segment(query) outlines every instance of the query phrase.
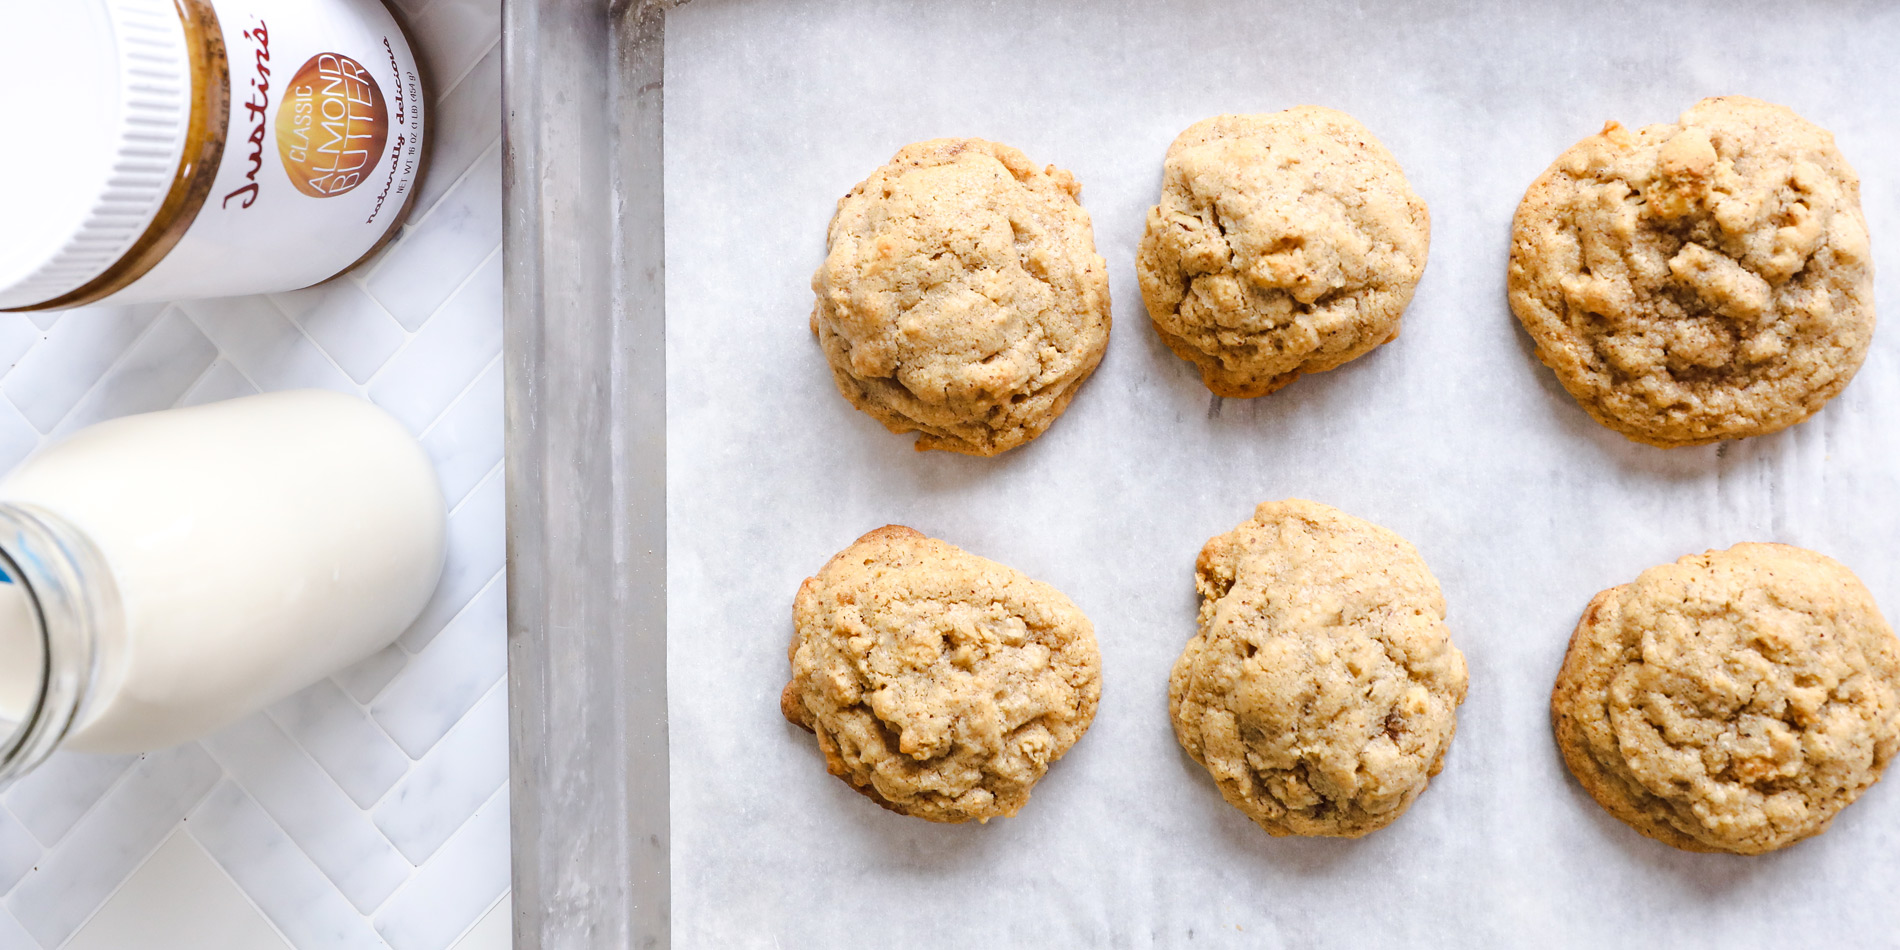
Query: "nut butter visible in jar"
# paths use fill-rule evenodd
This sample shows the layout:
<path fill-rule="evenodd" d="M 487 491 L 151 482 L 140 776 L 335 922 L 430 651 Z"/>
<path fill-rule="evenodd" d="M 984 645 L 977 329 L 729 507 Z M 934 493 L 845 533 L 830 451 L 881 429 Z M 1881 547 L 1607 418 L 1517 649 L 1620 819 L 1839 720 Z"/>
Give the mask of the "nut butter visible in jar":
<path fill-rule="evenodd" d="M 424 82 L 410 43 L 384 0 L 49 0 L 16 6 L 0 36 L 0 76 L 9 92 L 0 116 L 8 131 L 0 153 L 0 310 L 60 309 L 105 301 L 127 303 L 285 291 L 320 283 L 359 264 L 396 233 L 414 199 L 425 164 Z"/>

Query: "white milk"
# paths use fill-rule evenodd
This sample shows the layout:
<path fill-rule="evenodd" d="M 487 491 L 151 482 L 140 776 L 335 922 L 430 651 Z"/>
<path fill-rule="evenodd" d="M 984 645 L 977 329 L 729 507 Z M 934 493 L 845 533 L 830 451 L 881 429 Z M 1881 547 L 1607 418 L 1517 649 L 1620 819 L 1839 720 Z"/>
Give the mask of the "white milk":
<path fill-rule="evenodd" d="M 117 419 L 90 427 L 34 456 L 0 484 L 0 502 L 32 506 L 51 514 L 87 538 L 103 557 L 122 608 L 122 623 L 100 625 L 97 671 L 63 747 L 96 752 L 150 751 L 194 739 L 270 704 L 388 645 L 420 613 L 438 580 L 444 556 L 445 510 L 435 476 L 420 446 L 398 422 L 366 401 L 326 391 L 295 391 Z M 18 673 L 0 677 L 0 704 L 18 704 L 38 687 Z M 17 600 L 0 596 L 0 624 L 18 624 Z M 0 651 L 25 649 L 18 630 L 0 630 Z M 0 657 L 0 666 L 19 668 L 17 654 Z"/>

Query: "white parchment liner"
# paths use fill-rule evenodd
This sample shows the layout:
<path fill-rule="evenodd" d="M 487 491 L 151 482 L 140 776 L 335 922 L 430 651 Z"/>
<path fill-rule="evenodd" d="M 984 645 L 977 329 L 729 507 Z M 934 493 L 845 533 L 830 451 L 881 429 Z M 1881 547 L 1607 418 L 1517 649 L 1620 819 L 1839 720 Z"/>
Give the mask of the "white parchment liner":
<path fill-rule="evenodd" d="M 1882 305 L 1893 306 L 1900 263 L 1900 5 L 1865 2 L 1518 3 L 958 2 L 699 0 L 671 14 L 666 53 L 670 689 L 675 940 L 680 948 L 1519 946 L 1888 946 L 1900 940 L 1900 776 L 1874 788 L 1822 837 L 1765 858 L 1689 855 L 1639 837 L 1603 813 L 1566 774 L 1550 737 L 1546 700 L 1570 630 L 1590 595 L 1682 554 L 1750 539 L 1800 543 L 1845 561 L 1900 620 L 1900 330 L 1883 326 L 1859 378 L 1816 419 L 1777 435 L 1715 447 L 1663 451 L 1634 444 L 1590 421 L 1535 360 L 1504 299 L 1510 218 L 1525 187 L 1559 152 L 1614 117 L 1632 127 L 1669 120 L 1703 95 L 1742 93 L 1785 104 L 1832 131 L 1862 178 Z M 1229 806 L 1172 738 L 1165 708 L 1167 670 L 1194 626 L 1193 558 L 1205 539 L 1246 519 L 1256 501 L 1310 497 L 1390 527 L 1417 544 L 1443 585 L 1472 683 L 1445 771 L 1403 820 L 1361 841 L 1270 839 Z M 995 460 L 917 452 L 838 396 L 806 323 L 833 202 L 908 141 L 947 135 L 993 137 L 1076 173 L 1111 273 L 1116 325 L 1104 365 L 1047 436 Z M 1090 614 L 1102 645 L 1106 689 L 1095 725 L 1013 820 L 944 827 L 885 813 L 826 774 L 814 741 L 779 716 L 793 593 L 801 580 L 864 530 L 902 522 L 1053 583 Z M 1356 115 L 1395 153 L 1434 218 L 1430 263 L 1397 342 L 1257 401 L 1215 401 L 1150 329 L 1134 279 L 1133 254 L 1170 139 L 1192 121 L 1221 112 L 1272 111 L 1307 102 Z"/>

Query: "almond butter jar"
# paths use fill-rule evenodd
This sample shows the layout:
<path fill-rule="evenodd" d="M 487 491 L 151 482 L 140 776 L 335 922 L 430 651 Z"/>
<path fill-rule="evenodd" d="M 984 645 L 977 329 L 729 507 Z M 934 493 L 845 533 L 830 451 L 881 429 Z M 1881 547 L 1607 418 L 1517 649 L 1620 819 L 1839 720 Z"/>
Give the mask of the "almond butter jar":
<path fill-rule="evenodd" d="M 0 38 L 0 76 L 9 92 L 0 114 L 7 130 L 0 148 L 0 310 L 59 309 L 100 302 L 127 303 L 285 291 L 320 283 L 365 260 L 397 231 L 415 196 L 425 162 L 424 85 L 413 49 L 384 0 L 49 0 L 13 5 Z"/>

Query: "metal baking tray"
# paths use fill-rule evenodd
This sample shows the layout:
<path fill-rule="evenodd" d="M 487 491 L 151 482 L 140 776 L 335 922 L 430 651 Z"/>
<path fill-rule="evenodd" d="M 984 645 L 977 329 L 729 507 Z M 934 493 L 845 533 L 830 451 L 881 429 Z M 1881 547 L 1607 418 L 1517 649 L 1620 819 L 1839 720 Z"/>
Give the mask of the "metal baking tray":
<path fill-rule="evenodd" d="M 1103 370 L 1045 441 L 1086 428 L 1117 373 L 1134 364 L 1148 373 L 1153 414 L 1206 434 L 1229 468 L 1278 445 L 1322 459 L 1314 416 L 1360 440 L 1378 439 L 1386 403 L 1338 400 L 1345 389 L 1408 385 L 1402 362 L 1431 351 L 1450 368 L 1427 389 L 1524 415 L 1467 471 L 1451 460 L 1391 453 L 1374 475 L 1266 479 L 1255 496 L 1217 499 L 1155 563 L 1191 564 L 1194 542 L 1238 522 L 1256 500 L 1331 490 L 1370 498 L 1401 520 L 1435 527 L 1412 535 L 1448 589 L 1454 635 L 1472 663 L 1472 690 L 1446 772 L 1423 801 L 1463 809 L 1454 825 L 1408 814 L 1408 834 L 1429 837 L 1448 877 L 1491 855 L 1543 849 L 1557 863 L 1572 833 L 1691 897 L 1681 907 L 1641 893 L 1545 935 L 1551 946 L 1587 946 L 1591 934 L 1668 935 L 1679 946 L 1777 880 L 1856 892 L 1900 876 L 1894 861 L 1844 869 L 1807 844 L 1771 860 L 1691 856 L 1632 842 L 1564 777 L 1538 711 L 1570 625 L 1590 593 L 1688 551 L 1750 539 L 1804 542 L 1850 561 L 1895 616 L 1900 568 L 1867 552 L 1892 546 L 1900 475 L 1900 431 L 1881 407 L 1900 404 L 1900 352 L 1888 327 L 1853 387 L 1818 417 L 1785 433 L 1717 448 L 1662 451 L 1629 445 L 1589 422 L 1534 359 L 1503 305 L 1510 198 L 1562 149 L 1612 116 L 1633 124 L 1668 120 L 1696 95 L 1753 92 L 1797 106 L 1852 95 L 1875 108 L 1900 105 L 1900 75 L 1889 64 L 1900 35 L 1900 7 L 1875 0 L 1677 0 L 1665 4 L 1609 0 L 1223 3 L 1216 0 L 1038 0 L 946 3 L 858 0 L 856 7 L 915 12 L 912 39 L 966 11 L 1014 43 L 1012 11 L 1127 26 L 1136 55 L 1161 7 L 1204 25 L 1235 16 L 1264 43 L 1259 56 L 1307 60 L 1365 103 L 1389 96 L 1388 124 L 1406 108 L 1460 110 L 1457 128 L 1404 143 L 1424 164 L 1468 168 L 1469 182 L 1442 171 L 1428 194 L 1403 148 L 1399 156 L 1434 211 L 1432 258 L 1412 311 L 1484 322 L 1492 378 L 1460 370 L 1464 342 L 1411 315 L 1398 347 L 1254 403 L 1207 401 L 1190 372 L 1153 342 L 1128 275 L 1129 214 L 1108 205 L 1154 199 L 1099 183 L 1120 167 L 1152 189 L 1169 135 L 1201 114 L 1155 115 L 1152 102 L 1131 104 L 1129 124 L 1145 126 L 1135 149 L 1082 156 L 1098 168 L 1080 177 L 1114 281 L 1118 329 Z M 527 950 L 673 946 L 676 856 L 670 849 L 667 558 L 666 203 L 663 134 L 667 18 L 679 5 L 661 0 L 505 0 L 504 101 L 508 574 L 516 945 Z M 1241 824 L 1224 859 L 1271 867 L 1291 888 L 1369 888 L 1382 851 L 1254 837 L 1193 770 L 1165 756 L 1150 761 L 1182 790 L 1181 828 Z M 1154 675 L 1191 631 L 1191 588 L 1161 593 L 1167 626 L 1141 656 L 1103 629 L 1108 683 L 1098 728 L 1131 697 L 1152 701 Z M 1571 527 L 1577 510 L 1623 532 L 1557 555 L 1481 563 L 1443 553 L 1482 548 L 1517 529 L 1513 495 L 1548 494 L 1548 525 Z M 1878 260 L 1900 241 L 1900 187 L 1886 158 L 1900 142 L 1892 119 L 1837 133 L 1860 172 Z M 1475 922 L 1467 945 L 1513 945 L 1566 904 L 1477 889 L 1432 910 Z M 1089 929 L 1081 917 L 1116 916 L 1118 905 L 1081 887 L 1066 919 L 1095 946 L 1176 946 L 1204 922 L 1153 913 L 1154 930 Z M 1789 900 L 1817 936 L 1848 916 L 1860 935 L 1900 932 L 1900 909 Z M 1378 920 L 1387 943 L 1406 926 L 1384 919 L 1387 895 L 1367 893 L 1360 918 L 1324 917 L 1344 930 L 1323 938 L 1296 919 L 1261 945 L 1344 944 L 1356 925 Z M 1831 834 L 1899 844 L 1893 788 L 1877 787 Z M 1497 98 L 1551 87 L 1587 60 L 1598 89 L 1537 112 Z M 1462 522 L 1407 494 L 1421 484 L 1493 497 L 1498 517 L 1472 504 Z M 1558 52 L 1540 85 L 1517 81 L 1526 57 L 1492 56 L 1533 32 Z M 698 0 L 681 15 L 814 11 L 823 3 Z M 1236 101 L 1209 81 L 1203 111 L 1271 111 L 1302 100 Z M 1670 507 L 1691 496 L 1711 532 L 1681 531 L 1667 523 Z M 1165 714 L 1142 705 L 1143 741 L 1165 747 Z M 1386 59 L 1365 68 L 1342 43 L 1363 39 Z M 1549 469 L 1520 465 L 1514 482 L 1488 474 L 1529 454 Z M 905 847 L 954 840 L 904 825 Z M 848 436 L 879 451 L 906 440 L 880 433 Z M 852 157 L 860 178 L 905 140 L 896 138 L 875 158 Z M 1034 159 L 1072 167 L 1076 157 L 1024 146 Z M 1498 570 L 1524 571 L 1520 588 L 1498 594 Z M 1660 930 L 1642 930 L 1635 913 L 1676 916 Z M 816 211 L 802 225 L 816 251 L 825 220 Z M 1077 49 L 1051 34 L 1051 56 L 1108 54 Z M 1466 57 L 1472 69 L 1432 69 L 1432 57 Z M 1585 865 L 1568 881 L 1586 889 L 1604 869 Z M 853 426 L 870 426 L 838 401 L 823 405 Z M 681 943 L 715 944 L 680 918 Z M 1078 138 L 1091 132 L 1059 113 L 1048 120 Z M 1107 731 L 1077 746 L 1099 763 Z M 755 26 L 747 43 L 796 43 Z M 1253 939 L 1229 924 L 1202 941 Z M 1893 278 L 1879 268 L 1882 301 L 1892 303 Z M 1493 592 L 1492 601 L 1454 596 L 1460 588 Z M 1443 436 L 1472 442 L 1455 420 Z M 1761 53 L 1738 69 L 1734 49 Z M 1063 763 L 1064 780 L 1089 765 Z"/>
<path fill-rule="evenodd" d="M 504 329 L 511 792 L 516 946 L 528 950 L 670 946 L 665 594 L 665 493 L 664 240 L 662 196 L 662 61 L 666 3 L 634 0 L 508 0 L 504 12 Z"/>

